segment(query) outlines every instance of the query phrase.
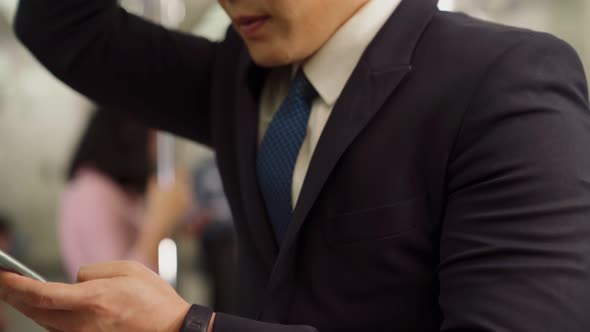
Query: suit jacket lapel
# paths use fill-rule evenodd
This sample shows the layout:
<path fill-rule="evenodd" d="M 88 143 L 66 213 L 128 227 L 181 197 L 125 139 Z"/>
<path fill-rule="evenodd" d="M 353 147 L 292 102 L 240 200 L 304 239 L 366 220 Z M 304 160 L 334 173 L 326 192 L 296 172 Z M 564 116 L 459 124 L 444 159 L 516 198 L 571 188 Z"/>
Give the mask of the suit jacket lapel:
<path fill-rule="evenodd" d="M 261 317 L 266 320 L 279 320 L 284 313 L 283 308 L 276 306 L 277 300 L 288 303 L 291 292 L 286 288 L 291 283 L 287 281 L 293 274 L 292 270 L 299 233 L 330 174 L 350 145 L 369 123 L 411 70 L 411 61 L 414 50 L 422 33 L 436 11 L 437 0 L 404 0 L 369 47 L 349 80 L 328 121 L 313 155 L 291 223 L 270 280 L 265 299 L 267 304 L 261 313 Z"/>
<path fill-rule="evenodd" d="M 254 66 L 248 53 L 244 50 L 241 58 L 241 62 L 239 67 L 242 71 L 238 77 L 237 86 L 235 119 L 237 131 L 236 140 L 238 156 L 240 186 L 243 204 L 251 238 L 268 267 L 270 272 L 276 260 L 278 250 L 258 184 L 256 171 L 255 167 L 258 141 L 259 104 L 258 99 L 266 74 L 264 69 Z"/>
<path fill-rule="evenodd" d="M 293 218 L 284 243 L 284 247 L 291 246 L 296 241 L 299 231 L 320 193 L 327 179 L 340 158 L 354 140 L 363 130 L 410 70 L 410 65 L 399 65 L 384 72 L 374 73 L 366 63 L 361 62 L 353 74 L 342 95 L 336 105 L 319 141 L 311 161 L 310 166 L 303 185 L 299 201 L 294 212 Z"/>

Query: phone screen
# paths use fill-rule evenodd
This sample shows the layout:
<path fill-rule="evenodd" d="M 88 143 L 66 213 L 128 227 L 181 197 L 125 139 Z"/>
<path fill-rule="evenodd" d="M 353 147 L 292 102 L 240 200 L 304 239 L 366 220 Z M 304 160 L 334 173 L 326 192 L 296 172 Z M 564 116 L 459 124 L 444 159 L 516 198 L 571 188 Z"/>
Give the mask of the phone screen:
<path fill-rule="evenodd" d="M 17 260 L 6 253 L 0 250 L 0 268 L 9 271 L 14 272 L 27 277 L 43 282 L 46 282 L 46 279 L 41 276 Z"/>

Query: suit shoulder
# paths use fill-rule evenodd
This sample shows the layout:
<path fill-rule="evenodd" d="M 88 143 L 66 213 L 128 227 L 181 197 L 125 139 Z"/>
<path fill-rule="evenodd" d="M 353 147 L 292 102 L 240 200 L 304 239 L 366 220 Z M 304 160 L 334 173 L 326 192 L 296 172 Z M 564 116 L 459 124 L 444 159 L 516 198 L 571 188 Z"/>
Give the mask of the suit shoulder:
<path fill-rule="evenodd" d="M 545 53 L 560 54 L 578 59 L 578 55 L 572 46 L 566 42 L 550 34 L 491 22 L 475 18 L 462 13 L 438 12 L 433 18 L 423 37 L 423 41 L 431 45 L 439 45 L 442 52 L 448 53 L 456 59 L 463 59 L 467 57 L 478 60 L 483 64 L 492 62 L 502 55 L 515 48 L 520 48 Z"/>

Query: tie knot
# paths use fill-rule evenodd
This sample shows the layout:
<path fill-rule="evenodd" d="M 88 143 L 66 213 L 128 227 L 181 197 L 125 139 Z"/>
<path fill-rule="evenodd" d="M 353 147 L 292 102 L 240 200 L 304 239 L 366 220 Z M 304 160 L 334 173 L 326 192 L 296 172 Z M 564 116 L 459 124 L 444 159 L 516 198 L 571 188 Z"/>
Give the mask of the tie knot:
<path fill-rule="evenodd" d="M 289 89 L 289 95 L 297 96 L 306 102 L 312 102 L 314 98 L 316 98 L 318 94 L 317 92 L 311 83 L 307 78 L 304 72 L 300 69 L 297 73 L 295 79 L 293 80 Z"/>

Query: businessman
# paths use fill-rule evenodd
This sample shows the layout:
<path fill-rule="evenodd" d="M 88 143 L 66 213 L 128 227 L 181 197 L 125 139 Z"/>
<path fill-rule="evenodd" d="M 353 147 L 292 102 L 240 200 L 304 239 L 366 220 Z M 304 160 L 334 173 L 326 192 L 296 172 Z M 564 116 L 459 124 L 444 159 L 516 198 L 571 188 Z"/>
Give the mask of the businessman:
<path fill-rule="evenodd" d="M 81 269 L 77 285 L 42 284 L 8 273 L 0 274 L 1 293 L 4 300 L 52 331 L 108 331 L 323 332 L 330 331 L 469 332 L 590 331 L 590 152 L 590 118 L 587 85 L 580 60 L 571 46 L 549 35 L 479 21 L 464 15 L 437 11 L 436 0 L 219 0 L 234 24 L 220 44 L 163 29 L 126 13 L 112 0 L 21 0 L 15 30 L 30 51 L 60 79 L 105 107 L 130 114 L 145 123 L 209 145 L 216 150 L 221 174 L 238 231 L 242 310 L 239 317 L 188 304 L 158 278 L 141 267 L 127 263 L 102 263 Z"/>

